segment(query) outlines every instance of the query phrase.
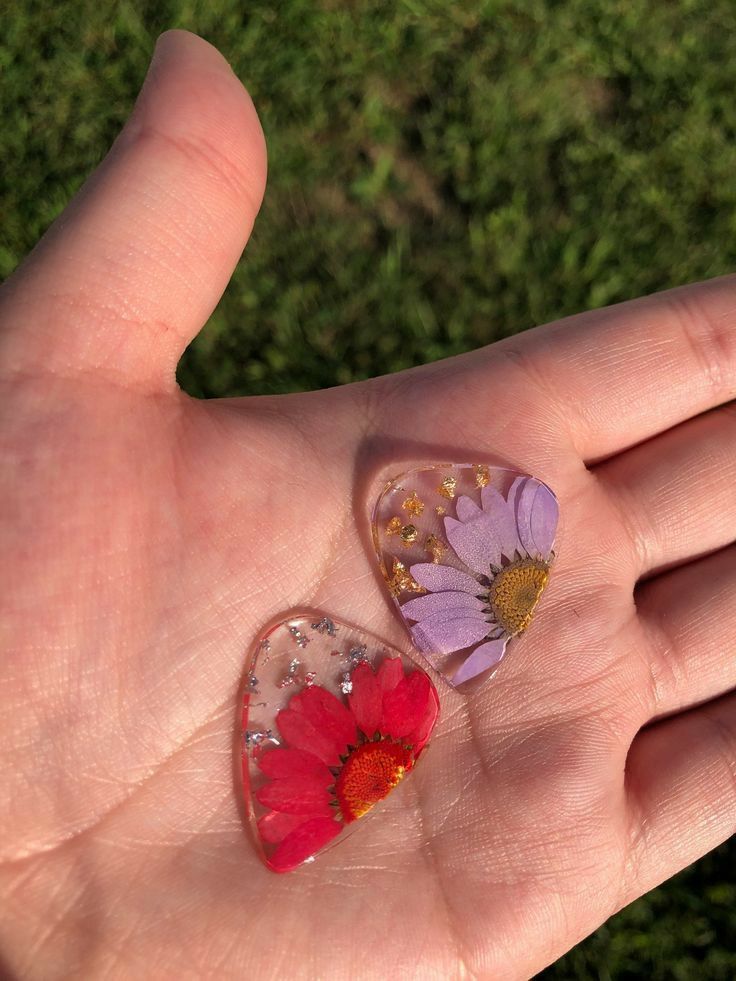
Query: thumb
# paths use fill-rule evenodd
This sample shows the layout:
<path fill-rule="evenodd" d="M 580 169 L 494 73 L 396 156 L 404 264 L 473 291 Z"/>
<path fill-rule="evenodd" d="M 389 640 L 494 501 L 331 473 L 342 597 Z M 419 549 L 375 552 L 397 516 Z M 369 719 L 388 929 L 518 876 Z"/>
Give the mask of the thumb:
<path fill-rule="evenodd" d="M 100 167 L 0 292 L 0 362 L 3 372 L 93 372 L 127 385 L 173 387 L 175 366 L 184 348 L 203 325 L 222 294 L 251 231 L 265 188 L 266 154 L 262 131 L 251 99 L 220 54 L 203 39 L 183 31 L 169 31 L 159 38 L 149 72 L 131 117 Z"/>

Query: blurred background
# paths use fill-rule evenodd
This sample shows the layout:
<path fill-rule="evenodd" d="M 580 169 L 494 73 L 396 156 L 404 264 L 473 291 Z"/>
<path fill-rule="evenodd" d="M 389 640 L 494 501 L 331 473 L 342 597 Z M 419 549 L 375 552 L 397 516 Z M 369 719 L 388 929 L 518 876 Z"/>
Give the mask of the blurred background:
<path fill-rule="evenodd" d="M 220 48 L 251 91 L 269 144 L 270 186 L 251 243 L 217 311 L 180 365 L 180 382 L 191 394 L 208 397 L 292 391 L 340 384 L 458 353 L 557 317 L 736 268 L 736 4 L 731 0 L 485 0 L 335 0 L 107 2 L 103 0 L 18 0 L 0 7 L 0 277 L 9 275 L 100 159 L 130 110 L 159 32 L 174 25 L 197 31 Z M 736 848 L 732 842 L 621 913 L 540 977 L 580 979 L 736 979 Z"/>

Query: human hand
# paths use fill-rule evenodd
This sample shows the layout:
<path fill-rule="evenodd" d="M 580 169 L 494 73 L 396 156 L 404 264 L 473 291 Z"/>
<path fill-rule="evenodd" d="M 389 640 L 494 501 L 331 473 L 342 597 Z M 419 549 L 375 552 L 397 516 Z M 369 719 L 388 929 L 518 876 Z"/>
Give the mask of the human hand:
<path fill-rule="evenodd" d="M 465 356 L 355 386 L 284 397 L 195 402 L 175 386 L 175 363 L 214 307 L 248 236 L 265 184 L 265 147 L 253 105 L 218 53 L 191 34 L 166 34 L 133 117 L 100 169 L 0 294 L 0 382 L 3 394 L 1 498 L 3 586 L 2 739 L 3 798 L 0 864 L 2 963 L 20 976 L 289 977 L 479 976 L 524 979 L 560 955 L 612 913 L 725 839 L 733 830 L 736 799 L 736 702 L 734 694 L 736 447 L 732 399 L 736 393 L 736 285 L 731 277 L 572 318 Z M 348 840 L 292 875 L 276 876 L 262 867 L 245 834 L 231 758 L 245 650 L 267 619 L 296 605 L 317 606 L 407 649 L 407 640 L 378 583 L 364 528 L 380 479 L 414 461 L 500 457 L 550 483 L 561 501 L 559 556 L 535 624 L 509 651 L 494 680 L 464 696 L 440 688 L 445 710 L 424 763 L 392 798 L 391 814 L 375 815 Z"/>

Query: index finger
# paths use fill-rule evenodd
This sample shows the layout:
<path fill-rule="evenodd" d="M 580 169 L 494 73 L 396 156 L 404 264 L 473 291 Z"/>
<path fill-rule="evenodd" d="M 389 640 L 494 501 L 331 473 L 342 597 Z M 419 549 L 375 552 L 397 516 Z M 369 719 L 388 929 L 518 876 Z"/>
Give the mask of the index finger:
<path fill-rule="evenodd" d="M 502 342 L 502 346 L 531 377 L 534 384 L 567 424 L 575 448 L 587 463 L 610 456 L 736 397 L 736 279 L 733 275 L 679 288 L 569 318 Z"/>

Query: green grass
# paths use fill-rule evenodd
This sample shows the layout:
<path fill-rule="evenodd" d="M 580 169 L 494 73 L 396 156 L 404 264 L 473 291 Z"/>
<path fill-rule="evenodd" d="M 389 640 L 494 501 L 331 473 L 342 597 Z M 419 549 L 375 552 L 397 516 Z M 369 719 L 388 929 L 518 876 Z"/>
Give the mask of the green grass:
<path fill-rule="evenodd" d="M 221 48 L 247 84 L 259 109 L 269 143 L 270 175 L 267 198 L 250 246 L 219 308 L 180 366 L 181 383 L 194 394 L 211 396 L 288 391 L 347 382 L 460 352 L 558 316 L 734 269 L 736 256 L 736 6 L 729 0 L 645 3 L 628 0 L 452 2 L 448 0 L 304 0 L 116 3 L 30 0 L 4 12 L 0 43 L 0 87 L 3 109 L 0 137 L 0 276 L 9 274 L 101 157 L 130 108 L 158 31 L 175 25 L 197 30 Z M 620 914 L 546 973 L 551 978 L 736 978 L 736 896 L 732 871 L 736 850 L 732 843 Z"/>

